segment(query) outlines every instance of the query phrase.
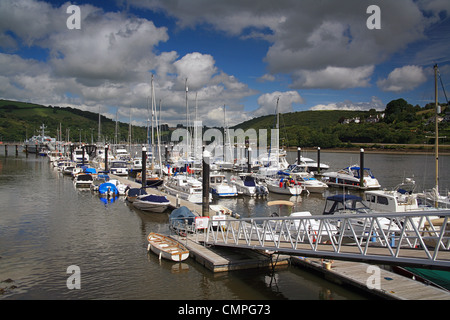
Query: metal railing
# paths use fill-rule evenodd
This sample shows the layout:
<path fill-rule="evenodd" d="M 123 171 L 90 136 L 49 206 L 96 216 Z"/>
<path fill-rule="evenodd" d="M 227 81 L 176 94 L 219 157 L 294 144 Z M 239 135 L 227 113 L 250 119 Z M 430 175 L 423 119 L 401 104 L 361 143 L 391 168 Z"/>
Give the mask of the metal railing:
<path fill-rule="evenodd" d="M 449 222 L 450 210 L 436 210 L 405 213 L 353 214 L 325 216 L 309 216 L 229 219 L 213 224 L 211 220 L 203 237 L 205 244 L 227 246 L 265 250 L 280 252 L 296 255 L 390 264 L 422 266 L 441 268 L 450 268 L 450 230 Z"/>

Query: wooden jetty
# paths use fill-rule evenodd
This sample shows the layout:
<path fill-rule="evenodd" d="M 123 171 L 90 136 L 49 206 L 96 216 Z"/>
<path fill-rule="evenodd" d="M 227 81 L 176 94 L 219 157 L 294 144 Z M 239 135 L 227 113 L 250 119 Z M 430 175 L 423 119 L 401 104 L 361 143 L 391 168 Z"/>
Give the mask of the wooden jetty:
<path fill-rule="evenodd" d="M 450 292 L 419 282 L 367 263 L 335 260 L 331 263 L 317 258 L 312 258 L 272 254 L 267 252 L 249 249 L 242 249 L 213 246 L 204 246 L 203 241 L 203 235 L 171 236 L 187 247 L 191 258 L 209 270 L 215 273 L 255 268 L 274 268 L 291 264 L 303 268 L 309 269 L 322 274 L 324 278 L 335 283 L 347 285 L 384 299 L 395 300 L 450 300 Z M 202 206 L 180 199 L 153 188 L 147 188 L 148 192 L 159 195 L 165 195 L 172 202 L 172 207 L 185 206 L 201 215 Z M 133 187 L 140 187 L 140 184 L 122 177 L 110 175 L 113 177 Z M 379 285 L 370 286 L 371 279 L 375 280 L 373 270 L 379 270 Z"/>
<path fill-rule="evenodd" d="M 291 257 L 292 264 L 321 273 L 327 280 L 340 284 L 345 284 L 359 289 L 366 292 L 384 299 L 395 300 L 450 300 L 450 292 L 420 282 L 384 269 L 374 265 L 358 262 L 343 261 L 339 260 L 329 261 L 316 258 L 298 257 Z"/>

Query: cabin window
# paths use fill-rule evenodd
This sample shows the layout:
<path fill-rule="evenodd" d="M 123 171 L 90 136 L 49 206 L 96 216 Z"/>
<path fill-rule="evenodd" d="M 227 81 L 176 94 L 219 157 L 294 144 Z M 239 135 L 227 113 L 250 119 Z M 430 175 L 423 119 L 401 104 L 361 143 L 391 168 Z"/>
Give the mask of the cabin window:
<path fill-rule="evenodd" d="M 382 196 L 378 196 L 377 201 L 377 203 L 384 205 L 388 205 L 388 200 L 387 198 Z"/>
<path fill-rule="evenodd" d="M 373 195 L 366 195 L 366 201 L 369 202 L 375 203 L 375 196 Z"/>

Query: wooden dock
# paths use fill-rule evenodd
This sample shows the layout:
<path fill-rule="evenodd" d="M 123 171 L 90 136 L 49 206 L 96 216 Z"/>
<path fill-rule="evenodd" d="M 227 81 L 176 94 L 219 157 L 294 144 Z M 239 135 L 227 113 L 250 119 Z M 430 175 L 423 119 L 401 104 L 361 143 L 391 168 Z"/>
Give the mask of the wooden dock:
<path fill-rule="evenodd" d="M 442 290 L 434 286 L 428 285 L 378 267 L 377 266 L 364 263 L 335 260 L 330 264 L 323 263 L 321 259 L 316 258 L 296 257 L 291 257 L 292 264 L 321 273 L 327 280 L 335 282 L 339 284 L 344 284 L 352 286 L 381 298 L 393 300 L 450 300 L 450 292 Z"/>
<path fill-rule="evenodd" d="M 205 246 L 197 241 L 196 235 L 189 235 L 186 237 L 173 237 L 186 246 L 190 252 L 190 257 L 212 272 L 223 272 L 255 268 L 287 266 L 290 262 L 290 256 L 284 255 L 280 255 L 279 257 L 260 251 L 248 249 L 244 249 L 212 247 Z"/>
<path fill-rule="evenodd" d="M 269 254 L 258 250 L 212 246 L 206 246 L 202 243 L 203 235 L 189 235 L 185 237 L 171 236 L 186 246 L 190 252 L 190 257 L 212 272 L 224 272 L 254 268 L 270 268 L 284 266 L 291 264 L 321 273 L 327 280 L 357 288 L 380 298 L 394 300 L 450 300 L 450 292 L 419 282 L 378 267 L 365 263 L 334 260 L 331 264 L 324 264 L 320 258 L 309 258 L 285 255 Z M 147 188 L 148 193 L 167 196 L 173 208 L 177 206 L 185 206 L 201 215 L 202 209 L 201 205 L 194 204 L 167 194 L 157 189 Z M 142 185 L 123 177 L 111 175 L 109 176 L 133 187 L 139 187 Z M 379 271 L 379 283 L 376 283 L 375 275 L 374 270 Z M 375 281 L 371 286 L 372 280 Z"/>

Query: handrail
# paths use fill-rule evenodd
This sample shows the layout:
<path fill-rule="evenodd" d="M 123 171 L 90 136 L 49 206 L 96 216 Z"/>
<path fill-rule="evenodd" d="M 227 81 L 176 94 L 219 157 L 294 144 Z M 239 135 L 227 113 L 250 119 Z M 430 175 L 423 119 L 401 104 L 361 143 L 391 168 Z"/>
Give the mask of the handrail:
<path fill-rule="evenodd" d="M 318 256 L 355 260 L 369 260 L 387 263 L 407 264 L 450 268 L 450 210 L 435 210 L 403 213 L 384 213 L 308 216 L 229 219 L 222 221 L 221 227 L 214 226 L 210 220 L 204 239 L 205 244 L 209 244 L 268 250 L 289 253 L 293 255 Z"/>

